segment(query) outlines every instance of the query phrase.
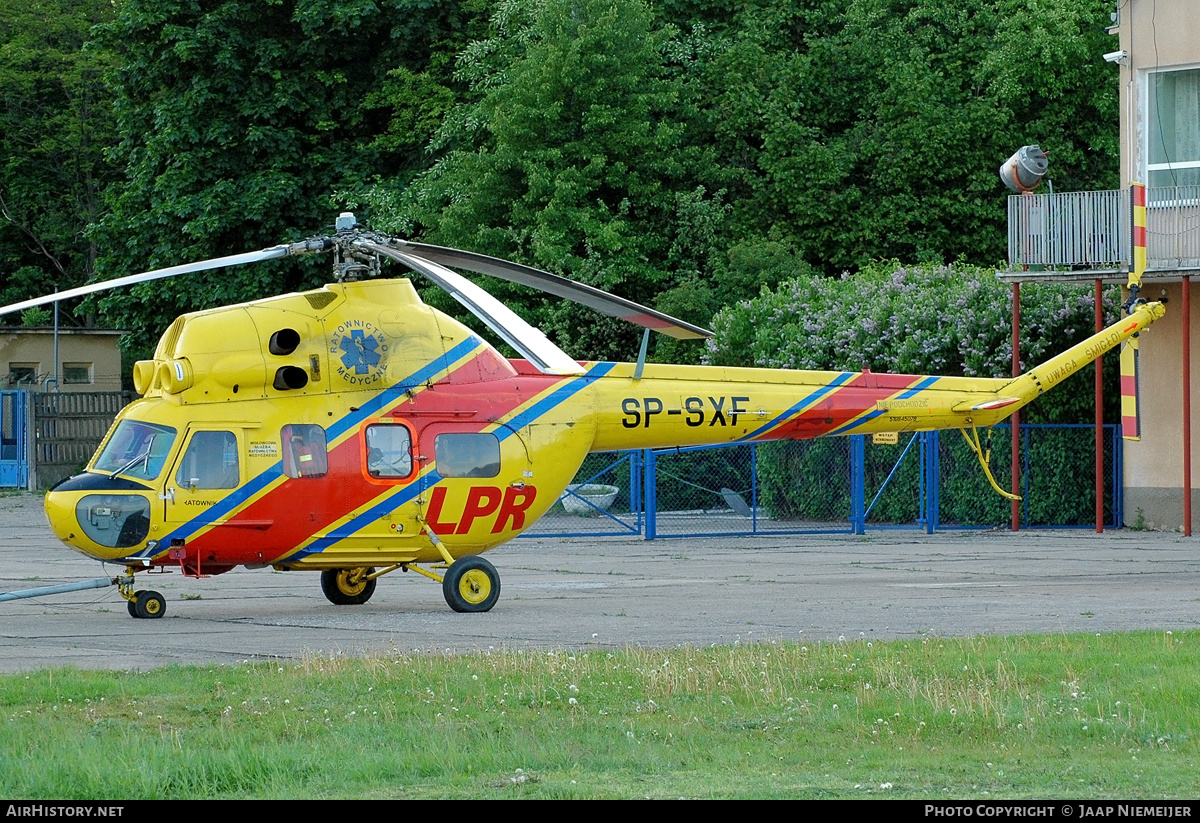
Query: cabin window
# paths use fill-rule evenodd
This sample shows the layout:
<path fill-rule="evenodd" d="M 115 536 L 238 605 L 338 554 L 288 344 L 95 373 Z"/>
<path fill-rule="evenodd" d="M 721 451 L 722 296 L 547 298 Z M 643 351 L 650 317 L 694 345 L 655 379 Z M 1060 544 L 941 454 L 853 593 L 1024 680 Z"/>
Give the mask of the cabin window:
<path fill-rule="evenodd" d="M 325 430 L 320 425 L 302 424 L 291 424 L 283 427 L 281 431 L 281 442 L 283 458 L 283 471 L 286 476 L 292 478 L 317 478 L 325 476 L 328 470 L 327 443 Z"/>
<path fill-rule="evenodd" d="M 443 477 L 490 478 L 498 476 L 500 469 L 500 447 L 498 438 L 493 433 L 449 433 L 437 435 L 435 439 L 435 451 L 438 473 Z"/>
<path fill-rule="evenodd" d="M 151 480 L 157 478 L 166 462 L 166 458 L 176 438 L 175 428 L 126 419 L 119 422 L 92 465 L 94 471 L 112 474 L 120 474 L 145 480 Z"/>
<path fill-rule="evenodd" d="M 365 436 L 367 471 L 371 477 L 382 478 L 405 478 L 411 475 L 413 470 L 413 463 L 411 451 L 411 435 L 407 427 L 399 424 L 375 424 L 367 427 Z"/>
<path fill-rule="evenodd" d="M 239 483 L 239 463 L 237 439 L 231 431 L 200 431 L 193 434 L 176 474 L 176 480 L 181 486 L 191 489 L 223 489 L 236 488 Z"/>

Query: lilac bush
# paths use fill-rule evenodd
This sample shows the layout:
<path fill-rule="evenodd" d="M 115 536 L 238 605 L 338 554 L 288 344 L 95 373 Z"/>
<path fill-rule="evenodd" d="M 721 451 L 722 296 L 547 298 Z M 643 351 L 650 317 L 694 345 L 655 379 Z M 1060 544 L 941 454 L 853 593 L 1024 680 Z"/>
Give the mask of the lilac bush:
<path fill-rule="evenodd" d="M 1011 374 L 1012 287 L 998 280 L 994 270 L 957 263 L 950 265 L 910 265 L 891 261 L 872 264 L 855 274 L 833 278 L 811 275 L 790 279 L 750 300 L 726 307 L 712 320 L 716 336 L 709 344 L 707 363 L 799 369 L 857 370 L 867 368 L 879 372 L 997 377 Z M 1021 368 L 1028 368 L 1088 336 L 1094 329 L 1094 303 L 1092 282 L 1078 284 L 1048 283 L 1024 284 L 1021 289 Z M 1075 379 L 1065 397 L 1053 405 L 1073 408 L 1051 416 L 1058 422 L 1083 415 L 1082 407 L 1091 401 L 1091 383 Z M 1119 314 L 1120 290 L 1114 287 L 1104 290 L 1104 323 L 1114 322 Z"/>

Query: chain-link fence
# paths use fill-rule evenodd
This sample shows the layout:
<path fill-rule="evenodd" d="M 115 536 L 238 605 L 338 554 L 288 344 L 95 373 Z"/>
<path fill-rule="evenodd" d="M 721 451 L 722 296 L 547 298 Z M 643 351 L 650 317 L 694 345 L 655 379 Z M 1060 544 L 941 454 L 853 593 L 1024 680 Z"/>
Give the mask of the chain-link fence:
<path fill-rule="evenodd" d="M 895 444 L 874 443 L 864 436 L 590 455 L 565 496 L 526 534 L 549 535 L 643 534 L 647 538 L 729 534 L 862 532 L 868 528 L 948 528 L 1005 527 L 1011 523 L 1012 502 L 993 491 L 975 455 L 958 431 L 903 434 Z M 1094 526 L 1095 520 L 1095 428 L 1087 425 L 1027 425 L 1021 427 L 1021 524 L 1038 528 Z M 1121 444 L 1118 426 L 1104 426 L 1103 445 L 1104 524 L 1114 528 L 1122 523 L 1120 474 Z M 1007 490 L 1010 485 L 1011 427 L 998 425 L 980 435 L 998 485 Z"/>
<path fill-rule="evenodd" d="M 599 452 L 588 455 L 567 490 L 543 517 L 524 533 L 530 536 L 594 536 L 644 534 L 643 451 L 625 451 L 621 452 Z"/>

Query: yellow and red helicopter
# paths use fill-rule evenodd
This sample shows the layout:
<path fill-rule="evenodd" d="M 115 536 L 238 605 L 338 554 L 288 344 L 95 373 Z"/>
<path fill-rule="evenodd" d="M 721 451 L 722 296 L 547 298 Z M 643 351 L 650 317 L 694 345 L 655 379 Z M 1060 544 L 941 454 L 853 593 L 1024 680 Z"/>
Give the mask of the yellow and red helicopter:
<path fill-rule="evenodd" d="M 142 273 L 0 308 L 0 313 L 164 277 L 300 254 L 331 251 L 338 282 L 324 288 L 182 315 L 164 332 L 152 360 L 134 365 L 137 399 L 123 410 L 84 471 L 49 490 L 45 504 L 52 530 L 64 543 L 90 557 L 126 568 L 113 580 L 136 618 L 159 618 L 166 612 L 163 595 L 134 586 L 137 572 L 172 565 L 197 578 L 239 567 L 319 571 L 325 597 L 338 605 L 367 603 L 381 574 L 411 570 L 441 583 L 449 607 L 460 612 L 486 612 L 496 603 L 501 583 L 494 566 L 479 555 L 525 531 L 560 498 L 588 452 L 805 438 L 852 434 L 985 427 L 995 424 L 1165 314 L 1160 303 L 1142 303 L 1116 324 L 1017 378 L 1001 379 L 689 366 L 576 361 L 453 267 L 519 282 L 677 338 L 703 338 L 711 332 L 594 288 L 529 267 L 474 253 L 410 242 L 366 230 L 344 213 L 331 234 L 243 254 Z M 408 279 L 380 279 L 381 260 L 397 261 L 445 289 L 523 356 L 511 361 L 461 323 L 424 304 Z M 990 476 L 977 434 L 969 440 Z"/>

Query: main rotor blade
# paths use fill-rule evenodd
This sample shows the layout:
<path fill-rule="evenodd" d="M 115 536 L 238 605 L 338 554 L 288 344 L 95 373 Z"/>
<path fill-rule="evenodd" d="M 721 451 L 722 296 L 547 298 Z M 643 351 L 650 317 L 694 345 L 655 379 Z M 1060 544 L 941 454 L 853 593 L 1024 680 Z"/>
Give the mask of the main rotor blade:
<path fill-rule="evenodd" d="M 290 253 L 296 253 L 292 248 L 298 244 L 274 246 L 263 250 L 201 261 L 159 269 L 87 285 L 5 306 L 0 308 L 0 316 L 61 300 L 78 297 L 104 290 L 205 270 L 229 266 L 236 266 L 285 256 Z"/>
<path fill-rule="evenodd" d="M 434 262 L 409 255 L 383 245 L 364 241 L 362 246 L 401 263 L 431 280 L 483 321 L 487 326 L 544 373 L 556 375 L 575 375 L 584 373 L 583 367 L 550 341 L 542 332 L 529 324 L 480 287 L 458 274 Z"/>
<path fill-rule="evenodd" d="M 455 249 L 405 241 L 402 249 L 409 254 L 447 266 L 497 277 L 504 280 L 521 284 L 587 306 L 603 313 L 668 335 L 678 339 L 700 339 L 712 337 L 713 332 L 588 285 L 528 266 L 476 253 Z"/>

